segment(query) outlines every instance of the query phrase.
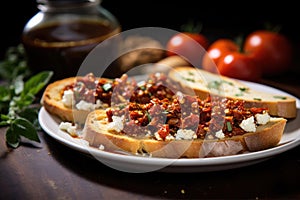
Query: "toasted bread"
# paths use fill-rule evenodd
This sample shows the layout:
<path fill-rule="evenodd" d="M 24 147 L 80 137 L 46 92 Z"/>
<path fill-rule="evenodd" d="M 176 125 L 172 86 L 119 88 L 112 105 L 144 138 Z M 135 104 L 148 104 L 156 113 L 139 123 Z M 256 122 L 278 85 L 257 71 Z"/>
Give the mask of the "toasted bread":
<path fill-rule="evenodd" d="M 244 100 L 247 107 L 268 107 L 270 115 L 275 116 L 287 118 L 295 118 L 297 114 L 296 101 L 295 97 L 289 96 L 284 96 L 276 94 L 257 91 L 247 86 L 240 81 L 239 80 L 212 73 L 204 70 L 195 68 L 188 66 L 182 66 L 175 68 L 169 72 L 169 78 L 176 82 L 180 83 L 183 88 L 186 87 L 191 88 L 199 97 L 203 99 L 210 95 L 221 95 L 227 98 L 237 99 Z"/>
<path fill-rule="evenodd" d="M 167 158 L 192 158 L 211 157 L 233 155 L 251 151 L 257 151 L 273 147 L 277 145 L 281 139 L 287 120 L 283 118 L 272 118 L 267 124 L 258 126 L 255 132 L 250 132 L 245 134 L 224 139 L 204 139 L 182 140 L 163 141 L 152 139 L 144 139 L 133 137 L 126 135 L 120 135 L 116 130 L 109 130 L 108 126 L 109 122 L 108 122 L 105 110 L 101 109 L 92 112 L 88 115 L 85 126 L 83 130 L 83 139 L 89 142 L 89 146 L 97 147 L 101 146 L 108 151 L 123 151 L 127 153 L 131 153 L 134 155 L 149 154 L 149 156 Z"/>
<path fill-rule="evenodd" d="M 60 80 L 58 80 L 48 85 L 44 91 L 43 95 L 41 99 L 41 103 L 48 112 L 60 118 L 62 121 L 66 121 L 80 124 L 84 124 L 85 121 L 87 116 L 90 111 L 89 110 L 77 109 L 73 106 L 65 106 L 62 100 L 63 98 L 63 91 L 64 91 L 66 87 L 70 86 L 75 83 L 78 79 L 79 78 L 84 78 L 82 77 L 69 77 L 71 78 L 67 78 Z M 112 81 L 110 79 L 100 78 L 108 81 Z"/>

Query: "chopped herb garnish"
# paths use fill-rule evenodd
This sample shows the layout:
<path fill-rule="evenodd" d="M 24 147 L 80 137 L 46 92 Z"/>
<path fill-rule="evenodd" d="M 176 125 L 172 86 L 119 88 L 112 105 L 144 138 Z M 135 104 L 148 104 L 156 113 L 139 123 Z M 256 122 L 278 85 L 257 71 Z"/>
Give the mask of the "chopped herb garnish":
<path fill-rule="evenodd" d="M 148 120 L 149 124 L 150 123 L 152 118 L 151 117 L 151 116 L 147 110 L 146 113 Z"/>
<path fill-rule="evenodd" d="M 249 89 L 245 87 L 239 87 L 239 90 L 243 92 L 247 91 Z"/>
<path fill-rule="evenodd" d="M 119 108 L 119 110 L 121 110 L 125 108 L 127 106 L 123 104 L 122 104 L 118 106 Z"/>
<path fill-rule="evenodd" d="M 215 80 L 216 81 L 212 81 L 208 83 L 208 88 L 213 89 L 220 89 L 220 86 L 224 83 L 228 84 L 229 85 L 233 85 L 233 83 L 228 81 L 222 80 L 219 81 Z"/>
<path fill-rule="evenodd" d="M 192 82 L 195 82 L 195 80 L 191 78 L 183 77 L 182 77 L 184 80 Z"/>
<path fill-rule="evenodd" d="M 189 75 L 194 75 L 194 73 L 192 72 L 188 72 Z"/>
<path fill-rule="evenodd" d="M 101 87 L 105 90 L 103 91 L 107 91 L 111 89 L 112 88 L 112 84 L 110 83 L 106 83 Z"/>
<path fill-rule="evenodd" d="M 284 100 L 288 98 L 284 96 L 283 96 L 272 96 L 277 99 L 281 99 Z"/>
<path fill-rule="evenodd" d="M 162 113 L 163 114 L 167 114 L 170 113 L 166 110 L 163 110 Z"/>
<path fill-rule="evenodd" d="M 233 85 L 233 83 L 228 81 L 224 81 L 223 79 L 222 83 L 226 83 L 230 85 Z"/>
<path fill-rule="evenodd" d="M 258 101 L 262 101 L 262 99 L 260 98 L 253 98 L 253 99 Z"/>
<path fill-rule="evenodd" d="M 227 128 L 227 129 L 229 132 L 232 131 L 232 127 L 230 122 L 226 122 Z"/>
<path fill-rule="evenodd" d="M 219 81 L 213 81 L 208 83 L 208 88 L 213 89 L 219 89 L 219 88 L 221 84 L 221 82 Z"/>
<path fill-rule="evenodd" d="M 243 96 L 243 93 L 238 93 L 236 94 L 234 95 L 236 96 Z"/>
<path fill-rule="evenodd" d="M 147 86 L 144 85 L 140 86 L 140 89 L 144 91 L 145 89 L 146 91 L 146 87 Z"/>

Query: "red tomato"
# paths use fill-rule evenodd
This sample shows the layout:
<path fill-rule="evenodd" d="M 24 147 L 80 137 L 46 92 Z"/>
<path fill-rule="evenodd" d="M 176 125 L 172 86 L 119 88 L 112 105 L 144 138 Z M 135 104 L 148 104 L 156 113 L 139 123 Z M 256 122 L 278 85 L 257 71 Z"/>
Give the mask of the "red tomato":
<path fill-rule="evenodd" d="M 189 62 L 196 65 L 200 64 L 201 66 L 201 59 L 209 45 L 209 40 L 204 35 L 199 33 L 185 32 L 180 32 L 182 33 L 175 34 L 168 42 L 166 46 L 167 54 L 168 56 L 177 55 L 181 56 L 186 58 L 188 62 Z"/>
<path fill-rule="evenodd" d="M 218 62 L 218 69 L 221 75 L 222 75 L 234 78 L 239 79 L 250 81 L 255 81 L 253 82 L 259 81 L 262 75 L 261 69 L 257 67 L 256 63 L 251 57 L 246 54 L 241 53 L 236 51 L 237 52 L 232 52 L 227 54 L 227 55 L 222 57 Z"/>
<path fill-rule="evenodd" d="M 202 67 L 206 70 L 212 72 L 218 72 L 216 64 L 218 63 L 220 59 L 229 53 L 238 51 L 239 49 L 238 45 L 231 40 L 229 39 L 219 39 L 210 45 L 206 53 L 203 58 Z"/>
<path fill-rule="evenodd" d="M 282 34 L 265 30 L 258 30 L 248 35 L 245 40 L 244 47 L 243 47 L 245 52 L 250 54 L 256 61 L 262 69 L 264 75 L 276 75 L 281 73 L 290 67 L 292 60 L 292 46 L 289 40 Z"/>
<path fill-rule="evenodd" d="M 239 45 L 232 40 L 228 39 L 219 39 L 212 43 L 208 50 L 203 59 L 202 65 L 203 69 L 215 73 L 219 73 L 222 75 L 227 76 L 233 78 L 244 80 L 257 82 L 261 78 L 262 74 L 261 68 L 257 66 L 256 62 L 251 56 L 240 51 Z"/>

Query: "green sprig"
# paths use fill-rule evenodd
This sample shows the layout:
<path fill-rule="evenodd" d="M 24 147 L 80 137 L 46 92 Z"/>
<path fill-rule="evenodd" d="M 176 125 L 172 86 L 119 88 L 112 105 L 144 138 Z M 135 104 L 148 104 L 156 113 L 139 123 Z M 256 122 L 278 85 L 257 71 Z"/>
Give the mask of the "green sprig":
<path fill-rule="evenodd" d="M 0 118 L 0 127 L 7 127 L 5 138 L 7 144 L 11 147 L 16 148 L 20 145 L 21 139 L 23 137 L 36 142 L 40 142 L 37 132 L 40 129 L 38 121 L 38 114 L 39 106 L 34 106 L 36 96 L 41 90 L 50 80 L 53 74 L 53 71 L 44 71 L 27 78 L 31 74 L 28 68 L 25 53 L 21 45 L 17 47 L 12 47 L 8 49 L 5 59 L 0 64 L 0 70 L 3 81 L 0 87 L 0 109 L 1 113 Z"/>

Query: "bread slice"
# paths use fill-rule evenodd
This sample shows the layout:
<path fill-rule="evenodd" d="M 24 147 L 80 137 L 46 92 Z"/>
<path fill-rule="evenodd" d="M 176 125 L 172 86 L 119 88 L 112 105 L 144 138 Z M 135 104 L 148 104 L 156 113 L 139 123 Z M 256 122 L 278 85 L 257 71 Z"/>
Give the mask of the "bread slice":
<path fill-rule="evenodd" d="M 86 117 L 88 113 L 87 111 L 81 110 L 72 109 L 71 107 L 67 107 L 63 104 L 62 99 L 62 92 L 66 86 L 70 85 L 76 81 L 76 77 L 72 77 L 56 81 L 48 85 L 45 90 L 42 97 L 41 102 L 41 103 L 48 112 L 58 117 L 63 121 L 65 121 L 74 122 L 74 118 L 78 119 L 81 122 L 85 121 Z"/>
<path fill-rule="evenodd" d="M 186 87 L 191 88 L 196 95 L 203 99 L 210 95 L 220 95 L 224 96 L 228 98 L 244 100 L 247 107 L 267 107 L 269 110 L 269 114 L 273 116 L 277 116 L 287 118 L 295 118 L 297 114 L 296 101 L 295 97 L 289 96 L 284 96 L 277 94 L 263 92 L 254 90 L 255 89 L 250 88 L 238 80 L 216 74 L 200 69 L 195 68 L 188 66 L 180 66 L 182 67 L 177 67 L 170 71 L 168 75 L 171 79 L 179 83 L 183 88 Z"/>
<path fill-rule="evenodd" d="M 225 139 L 219 139 L 207 140 L 203 139 L 183 140 L 162 141 L 153 139 L 145 139 L 137 138 L 125 135 L 120 135 L 117 131 L 108 129 L 108 123 L 105 111 L 106 110 L 100 109 L 92 112 L 88 115 L 85 126 L 83 130 L 83 139 L 89 142 L 89 145 L 97 148 L 101 146 L 105 151 L 116 152 L 122 151 L 126 153 L 130 153 L 134 155 L 141 155 L 148 154 L 153 157 L 172 158 L 192 158 L 211 157 L 233 155 L 251 151 L 257 151 L 273 147 L 277 145 L 280 142 L 287 120 L 283 118 L 272 118 L 267 124 L 258 126 L 255 132 L 248 133 L 241 135 Z"/>
<path fill-rule="evenodd" d="M 74 106 L 69 107 L 65 106 L 62 100 L 63 94 L 63 92 L 66 87 L 71 85 L 75 83 L 78 78 L 84 78 L 79 76 L 77 77 L 73 77 L 67 78 L 60 80 L 58 80 L 48 85 L 44 91 L 40 102 L 48 112 L 58 117 L 63 121 L 73 122 L 76 123 L 80 124 L 84 124 L 87 116 L 90 111 L 85 110 L 81 110 L 74 108 Z M 104 79 L 109 81 L 111 80 L 109 79 Z"/>

